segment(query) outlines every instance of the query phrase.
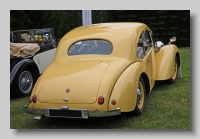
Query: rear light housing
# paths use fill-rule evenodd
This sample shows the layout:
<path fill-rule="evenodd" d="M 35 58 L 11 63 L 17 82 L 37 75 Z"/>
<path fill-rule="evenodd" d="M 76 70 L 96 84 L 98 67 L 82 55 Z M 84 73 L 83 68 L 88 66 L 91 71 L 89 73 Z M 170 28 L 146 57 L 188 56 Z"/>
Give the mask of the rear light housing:
<path fill-rule="evenodd" d="M 116 100 L 112 100 L 111 103 L 113 105 L 115 105 L 116 104 Z"/>
<path fill-rule="evenodd" d="M 98 99 L 98 104 L 101 105 L 104 103 L 104 97 L 103 96 L 99 96 Z"/>
<path fill-rule="evenodd" d="M 36 103 L 37 99 L 37 95 L 34 95 L 34 97 L 33 95 L 31 99 L 33 103 Z"/>
<path fill-rule="evenodd" d="M 31 103 L 32 101 L 32 99 L 29 99 L 28 102 Z"/>

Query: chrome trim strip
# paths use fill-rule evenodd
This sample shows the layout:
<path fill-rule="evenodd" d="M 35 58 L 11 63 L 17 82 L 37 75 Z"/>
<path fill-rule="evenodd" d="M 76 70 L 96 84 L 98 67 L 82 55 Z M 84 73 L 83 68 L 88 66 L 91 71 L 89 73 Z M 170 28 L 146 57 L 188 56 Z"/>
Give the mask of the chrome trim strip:
<path fill-rule="evenodd" d="M 121 113 L 120 108 L 116 108 L 115 110 L 107 111 L 89 111 L 89 117 L 101 117 L 114 116 L 122 114 Z"/>
<path fill-rule="evenodd" d="M 81 111 L 81 117 L 74 117 L 58 116 L 50 116 L 49 114 L 49 110 L 53 110 L 53 109 L 57 110 L 61 110 L 62 112 L 62 109 L 58 108 L 47 108 L 40 110 L 33 110 L 29 109 L 27 105 L 24 105 L 23 108 L 24 112 L 28 113 L 29 114 L 40 116 L 45 115 L 43 116 L 50 117 L 56 117 L 71 118 L 79 118 L 88 119 L 88 117 L 102 117 L 113 116 L 120 115 L 121 113 L 121 112 L 120 108 L 116 108 L 115 110 L 107 111 L 89 111 L 86 109 L 69 109 L 69 108 L 66 110 L 73 111 Z"/>
<path fill-rule="evenodd" d="M 45 116 L 50 117 L 49 113 L 49 109 L 45 109 L 47 110 L 47 114 L 45 114 Z"/>
<path fill-rule="evenodd" d="M 63 98 L 64 101 L 68 101 L 68 99 L 67 98 Z"/>
<path fill-rule="evenodd" d="M 28 113 L 29 114 L 40 116 L 40 115 L 44 115 L 48 114 L 48 111 L 46 109 L 40 110 L 33 110 L 29 109 L 27 105 L 24 105 L 23 108 L 24 112 Z"/>
<path fill-rule="evenodd" d="M 66 106 L 61 106 L 60 109 L 68 109 L 68 107 Z"/>

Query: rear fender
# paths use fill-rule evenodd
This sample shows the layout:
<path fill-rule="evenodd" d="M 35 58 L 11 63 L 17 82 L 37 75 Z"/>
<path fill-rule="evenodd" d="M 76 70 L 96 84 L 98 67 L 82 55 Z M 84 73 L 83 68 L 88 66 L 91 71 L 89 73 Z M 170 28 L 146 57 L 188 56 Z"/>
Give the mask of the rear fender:
<path fill-rule="evenodd" d="M 36 63 L 38 68 L 39 68 L 40 74 L 42 74 L 47 67 L 53 62 L 56 51 L 57 48 L 53 48 L 55 49 L 51 49 L 44 52 L 38 54 L 33 57 L 34 62 Z"/>
<path fill-rule="evenodd" d="M 174 67 L 175 58 L 178 53 L 178 47 L 172 44 L 171 45 L 167 45 L 163 47 L 157 52 L 155 57 L 156 65 L 156 80 L 166 80 L 172 77 L 174 73 L 173 67 Z M 179 62 L 180 60 L 179 55 L 178 57 L 177 56 Z"/>
<path fill-rule="evenodd" d="M 136 104 L 137 94 L 136 94 L 139 78 L 141 75 L 143 73 L 147 75 L 149 80 L 150 71 L 144 63 L 140 62 L 136 62 L 136 63 L 131 64 L 120 76 L 115 84 L 110 97 L 109 102 L 109 110 L 113 110 L 117 108 L 121 108 L 121 112 L 128 112 L 134 110 Z M 112 99 L 116 100 L 116 104 L 114 105 L 111 104 Z"/>

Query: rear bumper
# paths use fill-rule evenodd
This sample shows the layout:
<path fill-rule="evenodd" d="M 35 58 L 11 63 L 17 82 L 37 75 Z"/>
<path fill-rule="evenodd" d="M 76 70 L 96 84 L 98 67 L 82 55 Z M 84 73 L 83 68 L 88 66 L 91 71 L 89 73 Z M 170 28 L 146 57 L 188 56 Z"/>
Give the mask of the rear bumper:
<path fill-rule="evenodd" d="M 121 113 L 120 108 L 116 108 L 115 110 L 109 111 L 89 111 L 86 109 L 71 109 L 64 106 L 60 108 L 48 108 L 40 110 L 32 110 L 26 105 L 24 105 L 23 108 L 24 112 L 26 112 L 26 113 L 38 116 L 55 117 L 72 118 L 77 118 L 88 119 L 88 117 L 102 117 L 113 116 L 120 115 Z"/>

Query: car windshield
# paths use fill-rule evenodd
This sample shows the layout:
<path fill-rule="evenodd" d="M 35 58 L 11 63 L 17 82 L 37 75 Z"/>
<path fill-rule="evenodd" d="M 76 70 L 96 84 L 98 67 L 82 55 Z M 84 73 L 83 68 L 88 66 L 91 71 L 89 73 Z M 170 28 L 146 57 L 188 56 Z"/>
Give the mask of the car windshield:
<path fill-rule="evenodd" d="M 68 51 L 68 55 L 74 55 L 91 54 L 100 54 L 109 55 L 112 51 L 113 48 L 111 43 L 105 40 L 81 40 L 83 41 L 79 41 L 75 43 L 70 47 Z"/>
<path fill-rule="evenodd" d="M 35 40 L 53 40 L 54 38 L 54 36 L 52 36 L 51 31 L 46 29 L 37 29 L 33 30 L 21 30 L 19 31 L 21 35 L 22 38 L 26 40 L 24 41 Z"/>
<path fill-rule="evenodd" d="M 17 31 L 12 31 L 14 32 L 10 32 L 10 42 L 15 42 L 13 43 L 19 42 L 19 39 L 17 35 Z"/>
<path fill-rule="evenodd" d="M 22 30 L 14 31 L 10 32 L 10 42 L 14 42 L 15 43 L 20 42 L 20 40 L 21 40 L 23 42 L 28 42 L 32 41 L 45 40 L 53 41 L 55 40 L 55 36 L 52 34 L 52 30 L 50 29 L 32 29 L 28 30 Z M 22 38 L 20 39 L 19 41 L 19 38 Z"/>

